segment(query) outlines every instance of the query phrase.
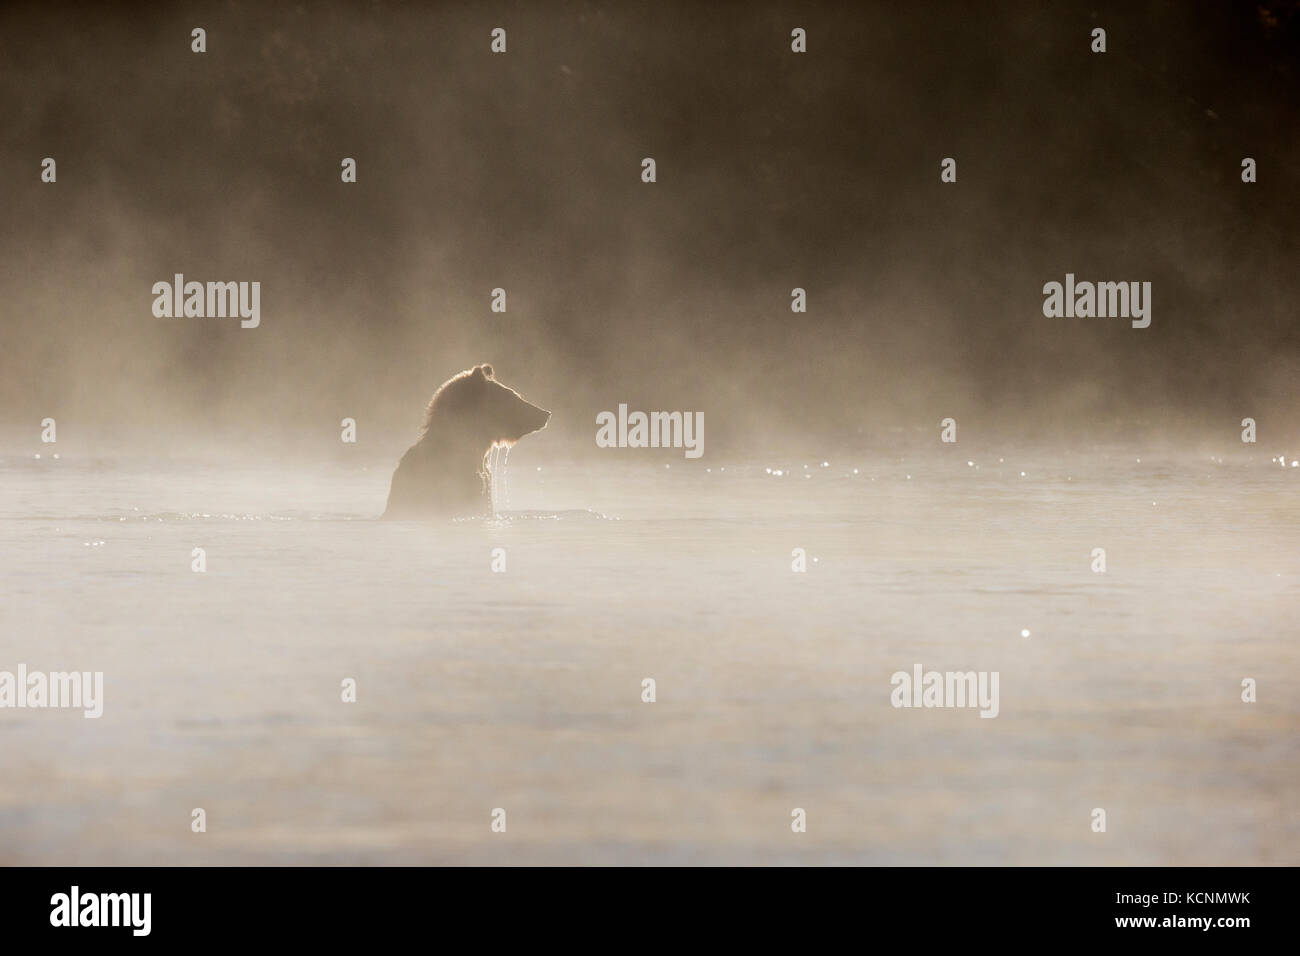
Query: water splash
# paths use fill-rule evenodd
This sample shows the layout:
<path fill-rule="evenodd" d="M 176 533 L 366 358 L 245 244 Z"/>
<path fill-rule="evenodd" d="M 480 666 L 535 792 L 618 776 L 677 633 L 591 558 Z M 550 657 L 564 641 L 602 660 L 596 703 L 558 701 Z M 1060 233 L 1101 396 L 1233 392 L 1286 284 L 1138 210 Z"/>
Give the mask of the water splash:
<path fill-rule="evenodd" d="M 507 466 L 510 466 L 510 445 L 503 445 L 500 451 L 500 500 L 505 508 L 510 510 L 510 481 L 507 480 L 506 474 Z"/>
<path fill-rule="evenodd" d="M 492 446 L 489 453 L 488 469 L 489 473 L 489 495 L 491 510 L 494 516 L 500 514 L 507 509 L 509 505 L 508 488 L 506 474 L 510 446 L 497 444 Z"/>

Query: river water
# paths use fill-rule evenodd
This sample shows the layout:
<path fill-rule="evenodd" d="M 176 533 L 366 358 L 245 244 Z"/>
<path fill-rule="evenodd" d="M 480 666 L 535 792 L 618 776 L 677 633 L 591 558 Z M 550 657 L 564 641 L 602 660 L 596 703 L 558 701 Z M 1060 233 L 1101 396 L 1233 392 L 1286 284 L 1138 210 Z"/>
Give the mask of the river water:
<path fill-rule="evenodd" d="M 1300 470 L 1261 454 L 1146 456 L 1117 448 L 1051 454 L 1021 450 L 734 461 L 623 455 L 564 464 L 523 442 L 509 455 L 507 500 L 496 518 L 434 523 L 380 522 L 393 455 L 235 461 L 224 455 L 63 451 L 8 440 L 0 465 L 0 670 L 103 671 L 105 713 L 96 721 L 75 710 L 0 709 L 0 864 L 473 863 L 1298 864 L 1300 855 Z M 999 672 L 999 712 L 891 707 L 891 675 L 913 669 Z M 1257 681 L 1257 703 L 1242 702 L 1242 679 Z M 807 832 L 791 832 L 793 809 L 805 810 Z M 1092 832 L 1094 807 L 1106 810 L 1106 833 Z M 808 571 L 792 572 L 793 549 L 804 549 Z M 494 808 L 505 809 L 506 832 L 491 830 Z M 1105 548 L 1106 572 L 1093 572 L 1094 548 Z M 206 833 L 192 832 L 194 809 L 205 811 Z M 655 680 L 655 702 L 642 702 L 644 679 Z"/>

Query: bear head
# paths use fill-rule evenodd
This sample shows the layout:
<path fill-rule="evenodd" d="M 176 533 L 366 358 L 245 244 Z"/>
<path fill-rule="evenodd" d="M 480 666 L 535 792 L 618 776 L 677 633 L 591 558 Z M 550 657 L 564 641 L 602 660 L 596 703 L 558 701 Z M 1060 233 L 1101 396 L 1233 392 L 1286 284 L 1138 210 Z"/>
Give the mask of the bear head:
<path fill-rule="evenodd" d="M 467 440 L 486 449 L 496 445 L 512 445 L 526 435 L 544 428 L 549 420 L 550 412 L 526 401 L 514 390 L 496 381 L 492 365 L 483 364 L 459 373 L 441 387 L 430 402 L 425 415 L 425 431 L 453 432 Z"/>

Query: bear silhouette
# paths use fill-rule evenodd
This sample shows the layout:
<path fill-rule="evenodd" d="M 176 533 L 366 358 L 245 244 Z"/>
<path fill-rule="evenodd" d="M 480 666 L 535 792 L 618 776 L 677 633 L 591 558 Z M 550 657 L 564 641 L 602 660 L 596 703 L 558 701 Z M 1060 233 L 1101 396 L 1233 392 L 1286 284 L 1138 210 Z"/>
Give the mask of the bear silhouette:
<path fill-rule="evenodd" d="M 492 365 L 482 364 L 454 375 L 437 390 L 427 406 L 420 438 L 402 457 L 393 475 L 384 518 L 446 517 L 488 513 L 491 505 L 491 474 L 487 462 L 493 446 L 510 446 L 526 435 L 544 428 L 551 413 L 526 401 L 517 392 L 495 380 Z"/>

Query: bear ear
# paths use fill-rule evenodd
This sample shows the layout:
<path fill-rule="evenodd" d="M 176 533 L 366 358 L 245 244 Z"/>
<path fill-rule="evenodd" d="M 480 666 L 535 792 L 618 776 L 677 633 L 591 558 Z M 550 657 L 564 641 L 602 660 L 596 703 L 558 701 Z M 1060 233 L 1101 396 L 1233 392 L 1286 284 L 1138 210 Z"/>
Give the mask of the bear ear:
<path fill-rule="evenodd" d="M 485 378 L 490 379 L 494 378 L 494 371 L 491 365 L 486 363 L 477 367 L 475 371 Z"/>

